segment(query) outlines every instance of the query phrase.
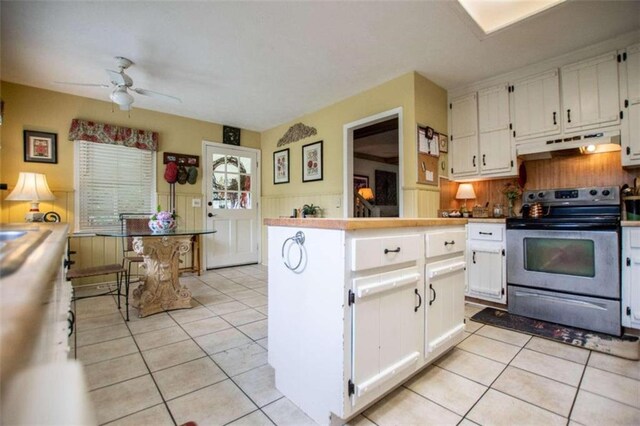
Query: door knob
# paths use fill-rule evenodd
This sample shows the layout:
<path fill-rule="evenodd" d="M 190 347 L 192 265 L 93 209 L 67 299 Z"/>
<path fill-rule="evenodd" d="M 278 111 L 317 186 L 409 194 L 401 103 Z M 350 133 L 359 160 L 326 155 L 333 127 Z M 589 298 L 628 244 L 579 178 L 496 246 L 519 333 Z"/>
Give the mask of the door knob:
<path fill-rule="evenodd" d="M 210 200 L 207 204 L 208 206 L 212 206 L 212 202 Z"/>

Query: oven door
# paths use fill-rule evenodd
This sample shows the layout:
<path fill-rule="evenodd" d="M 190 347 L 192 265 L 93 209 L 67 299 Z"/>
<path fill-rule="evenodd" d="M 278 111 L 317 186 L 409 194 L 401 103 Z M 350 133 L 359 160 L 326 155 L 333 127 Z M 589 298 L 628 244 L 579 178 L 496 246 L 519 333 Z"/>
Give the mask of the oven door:
<path fill-rule="evenodd" d="M 615 231 L 573 231 L 538 229 L 507 229 L 507 280 L 509 284 L 578 294 L 616 299 L 620 298 L 620 288 L 619 233 Z"/>

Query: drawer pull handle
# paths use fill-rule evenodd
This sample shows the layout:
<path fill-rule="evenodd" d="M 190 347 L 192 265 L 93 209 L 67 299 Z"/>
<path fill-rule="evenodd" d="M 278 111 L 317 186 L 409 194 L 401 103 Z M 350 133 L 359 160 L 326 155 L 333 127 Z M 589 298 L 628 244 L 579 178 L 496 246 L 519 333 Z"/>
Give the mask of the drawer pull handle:
<path fill-rule="evenodd" d="M 445 241 L 444 243 L 445 247 L 449 245 L 453 245 L 455 244 L 455 240 L 451 240 L 453 241 Z"/>
<path fill-rule="evenodd" d="M 429 306 L 431 306 L 436 299 L 437 298 L 437 294 L 434 288 L 433 287 L 431 283 L 429 286 L 430 290 L 433 294 L 433 299 L 430 299 L 429 302 Z"/>
<path fill-rule="evenodd" d="M 479 234 L 482 235 L 493 235 L 493 233 L 491 232 L 484 232 L 480 231 Z"/>
<path fill-rule="evenodd" d="M 384 250 L 384 254 L 393 253 L 398 253 L 402 250 L 400 249 L 402 248 L 398 247 L 394 250 L 386 249 Z"/>
<path fill-rule="evenodd" d="M 472 260 L 473 264 L 476 264 L 476 251 L 473 251 Z"/>
<path fill-rule="evenodd" d="M 414 312 L 417 312 L 420 307 L 421 307 L 422 303 L 422 298 L 418 290 L 419 289 L 414 289 L 415 293 L 418 297 L 419 301 L 418 300 L 418 305 L 414 307 Z"/>

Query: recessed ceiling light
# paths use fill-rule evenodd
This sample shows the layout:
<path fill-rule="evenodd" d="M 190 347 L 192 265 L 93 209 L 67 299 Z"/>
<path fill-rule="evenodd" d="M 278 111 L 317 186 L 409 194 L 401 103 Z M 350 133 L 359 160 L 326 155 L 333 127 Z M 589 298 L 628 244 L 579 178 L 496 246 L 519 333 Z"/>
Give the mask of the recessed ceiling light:
<path fill-rule="evenodd" d="M 554 6 L 564 2 L 566 0 L 456 0 L 487 35 L 523 20 Z"/>

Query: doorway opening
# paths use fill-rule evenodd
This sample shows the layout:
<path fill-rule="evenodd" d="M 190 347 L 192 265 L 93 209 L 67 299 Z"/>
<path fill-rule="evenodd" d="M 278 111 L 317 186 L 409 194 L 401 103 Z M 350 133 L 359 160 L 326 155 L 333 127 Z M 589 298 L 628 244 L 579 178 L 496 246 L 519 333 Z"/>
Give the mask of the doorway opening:
<path fill-rule="evenodd" d="M 402 133 L 400 129 L 402 121 L 402 107 L 346 124 L 344 130 L 345 163 L 344 168 L 345 181 L 344 186 L 344 217 L 402 217 L 402 152 L 400 148 L 402 144 Z"/>

